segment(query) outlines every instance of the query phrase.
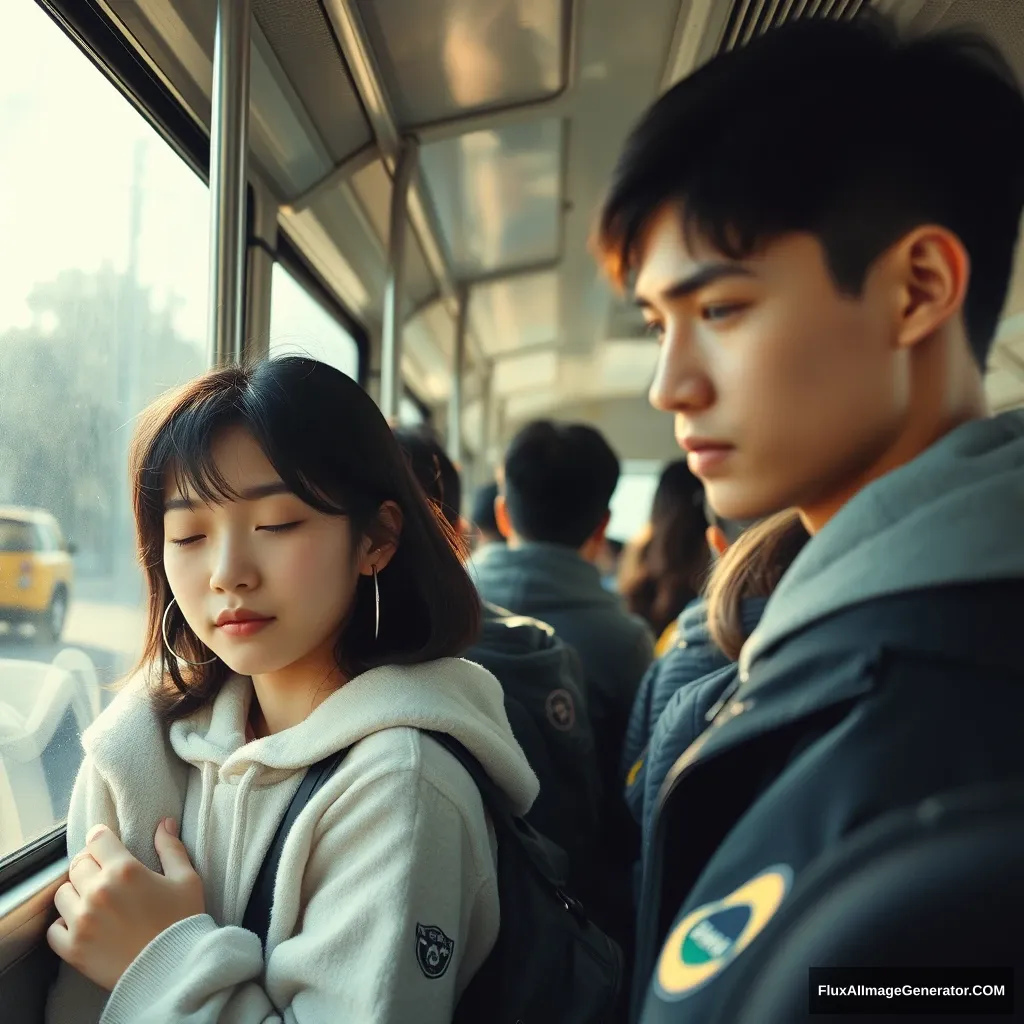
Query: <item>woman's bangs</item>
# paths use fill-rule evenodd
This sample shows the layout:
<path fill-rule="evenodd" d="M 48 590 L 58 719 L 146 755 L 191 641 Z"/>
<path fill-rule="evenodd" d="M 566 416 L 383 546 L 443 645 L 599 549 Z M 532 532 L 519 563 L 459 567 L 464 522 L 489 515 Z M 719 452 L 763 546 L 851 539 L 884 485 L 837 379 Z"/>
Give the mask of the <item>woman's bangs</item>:
<path fill-rule="evenodd" d="M 222 394 L 210 400 L 180 411 L 169 419 L 154 441 L 146 467 L 144 486 L 162 505 L 165 486 L 170 482 L 188 504 L 220 505 L 244 498 L 222 474 L 213 453 L 216 442 L 230 428 L 241 428 L 254 439 L 280 478 L 292 493 L 312 508 L 326 515 L 349 516 L 351 511 L 347 496 L 317 481 L 331 478 L 326 468 L 302 464 L 309 461 L 308 451 L 286 451 L 276 444 L 266 425 L 266 417 L 249 415 L 244 402 L 225 407 Z"/>

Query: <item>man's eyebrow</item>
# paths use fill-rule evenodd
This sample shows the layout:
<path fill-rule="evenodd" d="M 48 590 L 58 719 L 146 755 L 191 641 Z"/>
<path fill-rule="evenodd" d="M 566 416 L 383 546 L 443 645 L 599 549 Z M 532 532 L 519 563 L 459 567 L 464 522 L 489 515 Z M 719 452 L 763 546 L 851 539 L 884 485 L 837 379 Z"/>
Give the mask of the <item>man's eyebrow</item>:
<path fill-rule="evenodd" d="M 280 494 L 292 493 L 290 488 L 282 481 L 275 481 L 264 484 L 254 486 L 241 491 L 239 497 L 243 500 L 258 500 L 264 497 Z M 164 509 L 165 513 L 174 510 L 190 510 L 194 508 L 194 503 L 184 498 L 171 498 L 165 502 Z"/>
<path fill-rule="evenodd" d="M 746 267 L 733 263 L 712 263 L 703 265 L 691 274 L 664 288 L 660 293 L 660 299 L 667 301 L 683 298 L 723 278 L 735 276 L 753 278 L 754 272 Z M 635 299 L 636 304 L 642 308 L 650 308 L 654 302 L 638 294 Z"/>

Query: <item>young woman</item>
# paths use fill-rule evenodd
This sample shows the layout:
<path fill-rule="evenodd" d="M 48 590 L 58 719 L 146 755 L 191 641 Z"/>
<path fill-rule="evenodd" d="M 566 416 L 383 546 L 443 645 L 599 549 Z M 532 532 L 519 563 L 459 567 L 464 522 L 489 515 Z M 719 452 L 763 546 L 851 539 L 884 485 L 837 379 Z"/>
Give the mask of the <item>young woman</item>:
<path fill-rule="evenodd" d="M 685 460 L 678 460 L 668 465 L 661 475 L 653 501 L 650 521 L 639 536 L 626 548 L 619 571 L 619 589 L 630 611 L 645 619 L 659 639 L 655 653 L 657 658 L 671 648 L 676 631 L 676 622 L 683 609 L 698 596 L 704 583 L 709 565 L 709 556 L 705 535 L 708 526 L 704 510 L 704 492 L 700 481 L 690 471 Z"/>
<path fill-rule="evenodd" d="M 378 407 L 355 383 L 330 367 L 301 357 L 213 371 L 152 406 L 143 417 L 132 454 L 138 541 L 149 589 L 149 622 L 142 668 L 83 738 L 86 754 L 69 811 L 70 880 L 57 891 L 49 944 L 65 962 L 49 1004 L 49 1022 L 126 1022 L 449 1022 L 462 990 L 493 948 L 499 925 L 495 838 L 476 787 L 458 761 L 420 730 L 448 732 L 475 756 L 521 814 L 538 793 L 536 780 L 509 728 L 497 679 L 455 655 L 475 641 L 481 617 L 479 601 L 440 519 L 426 504 Z M 307 767 L 346 747 L 349 754 L 292 825 L 281 857 L 265 949 L 240 923 L 264 855 Z"/>

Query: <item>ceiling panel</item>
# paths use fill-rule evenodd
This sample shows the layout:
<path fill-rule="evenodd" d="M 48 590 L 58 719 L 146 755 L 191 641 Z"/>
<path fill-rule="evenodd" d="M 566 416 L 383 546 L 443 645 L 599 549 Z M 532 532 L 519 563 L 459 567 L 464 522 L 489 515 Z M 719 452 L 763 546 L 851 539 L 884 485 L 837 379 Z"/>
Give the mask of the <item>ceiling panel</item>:
<path fill-rule="evenodd" d="M 339 162 L 371 143 L 371 132 L 329 25 L 317 0 L 252 0 L 253 14 L 303 103 L 334 161 Z"/>
<path fill-rule="evenodd" d="M 486 356 L 495 356 L 514 350 L 556 342 L 558 327 L 558 277 L 555 271 L 518 275 L 476 286 L 471 290 L 468 311 L 471 328 Z"/>
<path fill-rule="evenodd" d="M 454 270 L 460 278 L 468 279 L 507 268 L 555 260 L 559 249 L 563 122 L 555 118 L 514 124 L 495 130 L 475 132 L 423 146 L 420 162 L 436 209 Z"/>
<path fill-rule="evenodd" d="M 541 390 L 554 385 L 558 378 L 558 359 L 553 351 L 529 353 L 506 358 L 495 363 L 491 385 L 498 395 L 507 395 L 517 392 Z"/>
<path fill-rule="evenodd" d="M 446 120 L 474 112 L 542 99 L 560 91 L 564 84 L 565 54 L 568 43 L 566 0 L 424 0 L 359 0 L 358 8 L 381 69 L 400 125 L 407 127 Z"/>

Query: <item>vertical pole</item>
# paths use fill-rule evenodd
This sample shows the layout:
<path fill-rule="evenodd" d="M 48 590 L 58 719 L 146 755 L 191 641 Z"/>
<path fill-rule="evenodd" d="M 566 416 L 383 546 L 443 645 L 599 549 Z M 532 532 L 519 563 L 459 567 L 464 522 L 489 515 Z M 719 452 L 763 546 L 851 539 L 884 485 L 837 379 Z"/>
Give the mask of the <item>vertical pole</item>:
<path fill-rule="evenodd" d="M 210 236 L 211 258 L 210 316 L 209 325 L 212 365 L 221 366 L 240 360 L 244 319 L 244 288 L 249 93 L 251 0 L 217 0 L 212 98 L 210 174 L 211 224 Z"/>
<path fill-rule="evenodd" d="M 269 357 L 272 277 L 274 266 L 273 254 L 277 245 L 277 228 L 278 204 L 264 185 L 254 182 L 251 238 L 247 254 L 247 270 L 245 280 L 245 320 L 243 336 L 243 357 L 248 361 L 258 361 Z"/>
<path fill-rule="evenodd" d="M 462 415 L 464 403 L 465 354 L 468 313 L 468 291 L 463 287 L 458 294 L 458 312 L 453 355 L 452 378 L 448 410 L 448 455 L 458 467 L 463 459 L 462 428 Z"/>
<path fill-rule="evenodd" d="M 406 139 L 403 144 L 395 170 L 391 200 L 388 256 L 389 264 L 383 314 L 381 374 L 381 410 L 389 422 L 397 422 L 402 391 L 401 369 L 402 332 L 404 324 L 404 279 L 407 226 L 407 201 L 409 189 L 417 165 L 418 145 L 415 139 Z"/>
<path fill-rule="evenodd" d="M 493 474 L 492 449 L 494 405 L 493 392 L 493 364 L 490 360 L 481 365 L 480 374 L 480 379 L 482 410 L 481 419 L 481 439 L 478 478 L 477 482 L 481 485 L 489 480 Z"/>

